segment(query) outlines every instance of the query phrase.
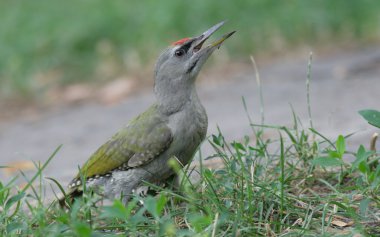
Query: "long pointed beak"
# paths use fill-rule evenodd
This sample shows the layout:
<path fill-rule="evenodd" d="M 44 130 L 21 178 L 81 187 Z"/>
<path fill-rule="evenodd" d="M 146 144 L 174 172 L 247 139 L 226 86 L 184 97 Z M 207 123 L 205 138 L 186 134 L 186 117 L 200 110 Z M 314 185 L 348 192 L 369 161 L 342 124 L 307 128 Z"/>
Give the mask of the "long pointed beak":
<path fill-rule="evenodd" d="M 218 46 L 219 48 L 221 44 L 228 38 L 233 35 L 236 31 L 233 31 L 224 35 L 218 40 L 212 43 L 211 46 L 213 47 Z"/>
<path fill-rule="evenodd" d="M 225 21 L 223 21 L 213 26 L 202 34 L 200 37 L 202 37 L 203 40 L 206 40 L 207 39 L 222 26 L 224 25 Z"/>
<path fill-rule="evenodd" d="M 223 21 L 213 26 L 206 31 L 198 37 L 196 37 L 195 41 L 192 43 L 196 46 L 193 47 L 194 51 L 196 51 L 200 50 L 204 42 L 215 32 L 222 26 L 224 25 L 225 21 Z M 237 31 L 234 31 L 224 35 L 222 38 L 211 44 L 211 46 L 220 46 L 222 42 L 228 38 Z"/>
<path fill-rule="evenodd" d="M 233 31 L 231 32 L 226 34 L 219 39 L 207 46 L 203 48 L 202 47 L 203 43 L 216 31 L 226 22 L 224 21 L 221 22 L 215 25 L 206 31 L 201 35 L 192 39 L 191 44 L 192 53 L 193 53 L 189 61 L 188 66 L 187 73 L 193 72 L 198 73 L 203 64 L 207 61 L 208 58 L 216 48 L 219 48 L 222 43 L 228 38 L 236 32 L 237 31 Z"/>

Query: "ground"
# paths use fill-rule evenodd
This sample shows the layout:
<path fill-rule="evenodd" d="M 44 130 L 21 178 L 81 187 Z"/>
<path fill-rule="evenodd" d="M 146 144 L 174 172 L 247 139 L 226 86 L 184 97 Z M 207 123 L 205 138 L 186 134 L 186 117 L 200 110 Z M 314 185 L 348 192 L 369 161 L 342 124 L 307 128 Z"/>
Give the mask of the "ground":
<path fill-rule="evenodd" d="M 147 89 L 126 98 L 120 103 L 110 106 L 89 102 L 78 105 L 47 111 L 37 116 L 29 117 L 20 117 L 0 123 L 0 135 L 1 165 L 13 165 L 29 169 L 28 161 L 45 161 L 54 150 L 62 143 L 62 148 L 46 169 L 45 175 L 53 177 L 66 185 L 77 171 L 79 166 L 105 141 L 132 118 L 148 107 L 154 100 L 153 92 Z M 313 57 L 311 83 L 310 87 L 311 109 L 313 124 L 318 131 L 333 140 L 340 134 L 356 133 L 348 140 L 348 149 L 355 150 L 360 143 L 368 147 L 370 137 L 376 130 L 365 122 L 358 114 L 358 110 L 370 108 L 379 109 L 380 93 L 380 49 L 367 48 L 320 55 L 315 51 Z M 208 113 L 209 121 L 208 134 L 216 133 L 218 125 L 227 139 L 240 139 L 245 135 L 252 134 L 242 101 L 242 96 L 246 100 L 249 112 L 255 123 L 260 123 L 260 100 L 254 70 L 249 66 L 228 73 L 229 78 L 217 78 L 224 74 L 202 73 L 198 79 L 198 87 L 199 95 Z M 262 64 L 260 58 L 256 58 L 259 67 L 264 103 L 265 123 L 276 125 L 292 125 L 291 104 L 305 127 L 309 126 L 307 109 L 306 84 L 307 66 L 309 55 L 305 53 L 294 57 L 279 57 L 269 63 Z M 8 179 L 15 173 L 10 168 L 0 173 L 0 177 Z M 206 141 L 201 148 L 204 154 L 211 151 Z M 273 134 L 267 132 L 266 137 L 276 136 L 276 130 Z"/>

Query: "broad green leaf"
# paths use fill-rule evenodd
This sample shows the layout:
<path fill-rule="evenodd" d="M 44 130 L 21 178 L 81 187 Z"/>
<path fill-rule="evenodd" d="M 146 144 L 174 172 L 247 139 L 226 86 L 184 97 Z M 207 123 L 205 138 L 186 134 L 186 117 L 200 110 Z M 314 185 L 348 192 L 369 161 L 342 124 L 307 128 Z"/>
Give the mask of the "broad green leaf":
<path fill-rule="evenodd" d="M 356 158 L 352 163 L 352 169 L 354 169 L 358 168 L 359 164 L 362 162 L 366 162 L 370 155 L 374 154 L 373 153 L 372 151 L 366 151 L 363 145 L 360 145 L 356 154 Z"/>
<path fill-rule="evenodd" d="M 81 222 L 77 222 L 79 223 L 75 223 L 74 225 L 76 232 L 78 235 L 79 236 L 88 237 L 86 236 L 90 237 L 92 232 L 91 227 L 90 228 L 89 224 Z"/>
<path fill-rule="evenodd" d="M 219 146 L 222 147 L 224 147 L 224 140 L 223 136 L 219 134 L 218 136 L 214 135 L 212 135 L 212 139 L 213 143 L 214 143 Z"/>
<path fill-rule="evenodd" d="M 364 198 L 366 199 L 361 200 L 359 207 L 360 213 L 362 216 L 366 216 L 366 215 L 368 208 L 369 205 L 371 200 L 368 198 Z"/>
<path fill-rule="evenodd" d="M 314 165 L 318 165 L 324 167 L 335 166 L 339 166 L 343 164 L 343 162 L 342 160 L 338 158 L 328 157 L 317 157 L 319 158 L 315 158 L 312 162 Z"/>
<path fill-rule="evenodd" d="M 376 176 L 374 172 L 373 172 L 369 174 L 368 177 L 368 182 L 371 183 L 374 181 Z"/>
<path fill-rule="evenodd" d="M 213 220 L 210 216 L 206 215 L 205 215 L 194 214 L 189 216 L 189 220 L 191 224 L 194 228 L 197 233 L 198 233 L 205 229 L 207 226 L 211 225 Z"/>
<path fill-rule="evenodd" d="M 113 204 L 112 206 L 107 206 L 103 207 L 103 211 L 101 215 L 101 217 L 117 218 L 123 220 L 127 217 L 127 211 L 125 207 L 121 202 L 121 201 L 116 199 Z"/>
<path fill-rule="evenodd" d="M 380 111 L 374 110 L 362 110 L 358 112 L 360 113 L 358 114 L 362 115 L 365 120 L 367 120 L 368 123 L 378 128 L 380 128 Z"/>
<path fill-rule="evenodd" d="M 5 210 L 9 210 L 10 207 L 15 203 L 16 203 L 22 199 L 25 195 L 25 193 L 24 192 L 20 192 L 20 193 L 14 196 L 13 196 L 9 199 L 7 201 L 5 205 Z"/>
<path fill-rule="evenodd" d="M 166 199 L 165 195 L 161 194 L 157 201 L 156 206 L 156 211 L 158 215 L 161 215 L 166 203 L 167 203 L 167 197 Z"/>
<path fill-rule="evenodd" d="M 342 157 L 342 155 L 336 151 L 329 151 L 328 154 L 329 156 L 327 157 L 333 158 L 337 158 L 341 159 Z"/>
<path fill-rule="evenodd" d="M 144 199 L 144 205 L 147 211 L 154 216 L 157 220 L 159 217 L 159 213 L 157 211 L 158 207 L 157 209 L 157 202 L 155 198 L 151 196 L 148 196 L 148 197 Z"/>
<path fill-rule="evenodd" d="M 358 166 L 358 168 L 360 171 L 361 172 L 364 174 L 368 173 L 369 171 L 369 167 L 367 163 L 363 161 L 364 162 L 360 162 Z"/>
<path fill-rule="evenodd" d="M 25 224 L 20 222 L 10 222 L 6 227 L 6 232 L 9 234 L 15 234 L 13 235 L 11 236 L 21 236 L 21 232 L 24 227 Z"/>
<path fill-rule="evenodd" d="M 379 188 L 380 184 L 380 164 L 373 173 L 374 175 L 374 177 L 371 184 L 371 189 L 373 189 L 374 190 Z"/>
<path fill-rule="evenodd" d="M 341 135 L 339 135 L 337 140 L 336 143 L 336 147 L 337 151 L 340 155 L 340 158 L 342 158 L 342 157 L 345 152 L 346 147 L 345 146 L 345 140 L 343 136 Z"/>
<path fill-rule="evenodd" d="M 244 146 L 240 143 L 236 142 L 234 142 L 230 145 L 234 146 L 234 147 L 237 151 L 241 150 L 239 151 L 246 151 Z"/>

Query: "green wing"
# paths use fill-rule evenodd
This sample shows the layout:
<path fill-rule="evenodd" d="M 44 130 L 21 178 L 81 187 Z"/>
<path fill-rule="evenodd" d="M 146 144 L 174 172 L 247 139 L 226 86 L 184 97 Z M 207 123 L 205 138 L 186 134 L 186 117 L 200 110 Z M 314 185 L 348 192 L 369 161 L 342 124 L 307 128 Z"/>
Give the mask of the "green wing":
<path fill-rule="evenodd" d="M 100 147 L 81 168 L 81 172 L 88 177 L 105 174 L 112 170 L 122 166 L 133 167 L 143 165 L 149 162 L 159 155 L 168 148 L 172 141 L 172 134 L 170 129 L 158 111 L 156 105 L 152 106 L 146 111 L 134 119 L 124 128 L 117 133 L 107 142 Z M 75 177 L 79 179 L 79 174 Z"/>

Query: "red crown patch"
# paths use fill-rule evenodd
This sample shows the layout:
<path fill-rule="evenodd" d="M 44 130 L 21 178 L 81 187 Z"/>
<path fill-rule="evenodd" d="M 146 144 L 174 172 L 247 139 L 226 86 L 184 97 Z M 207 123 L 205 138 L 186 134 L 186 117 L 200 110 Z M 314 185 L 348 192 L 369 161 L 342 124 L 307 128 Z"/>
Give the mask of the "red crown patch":
<path fill-rule="evenodd" d="M 181 45 L 190 39 L 191 38 L 185 38 L 181 39 L 171 44 L 174 45 Z"/>

